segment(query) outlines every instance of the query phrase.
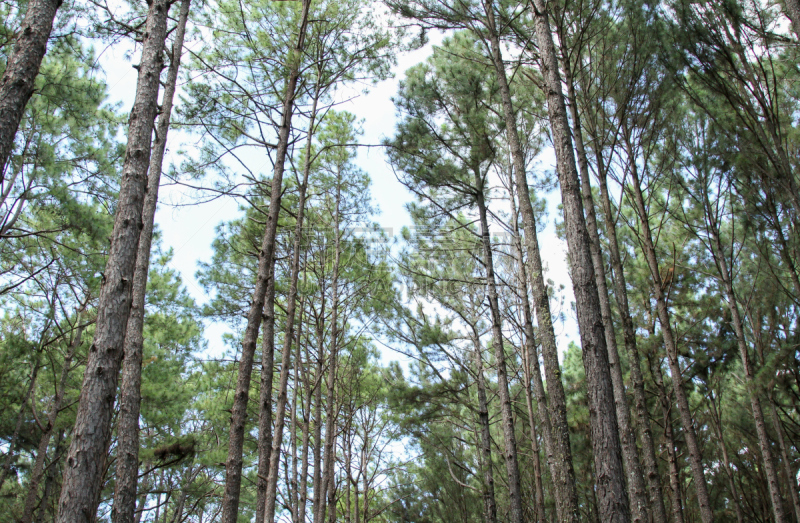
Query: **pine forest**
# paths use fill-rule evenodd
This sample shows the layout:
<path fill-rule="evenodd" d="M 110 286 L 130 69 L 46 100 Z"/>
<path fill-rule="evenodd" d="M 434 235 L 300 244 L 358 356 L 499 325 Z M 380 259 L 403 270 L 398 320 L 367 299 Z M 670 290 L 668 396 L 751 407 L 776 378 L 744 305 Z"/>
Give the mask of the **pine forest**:
<path fill-rule="evenodd" d="M 800 523 L 800 0 L 1 0 L 0 5 L 0 523 Z"/>

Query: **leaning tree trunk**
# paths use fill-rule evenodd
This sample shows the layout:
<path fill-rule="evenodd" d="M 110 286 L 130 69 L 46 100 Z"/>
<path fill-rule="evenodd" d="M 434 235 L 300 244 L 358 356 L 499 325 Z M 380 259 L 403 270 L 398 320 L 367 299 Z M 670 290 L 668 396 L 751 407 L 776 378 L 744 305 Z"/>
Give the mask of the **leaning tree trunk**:
<path fill-rule="evenodd" d="M 484 198 L 484 190 L 478 173 L 476 173 L 476 184 L 478 188 L 476 197 L 479 214 L 484 263 L 486 274 L 486 280 L 492 323 L 492 341 L 495 354 L 495 363 L 497 370 L 497 382 L 504 438 L 504 456 L 507 470 L 510 512 L 509 520 L 513 523 L 522 523 L 523 519 L 521 484 L 517 452 L 517 447 L 513 417 L 513 410 L 509 388 L 498 295 L 496 287 L 493 263 L 493 257 L 487 215 L 487 210 Z"/>
<path fill-rule="evenodd" d="M 158 121 L 156 135 L 150 160 L 147 189 L 142 214 L 143 225 L 140 236 L 132 289 L 132 303 L 123 347 L 122 378 L 117 426 L 118 439 L 115 490 L 111 518 L 113 523 L 134 523 L 139 466 L 139 423 L 141 396 L 141 377 L 144 337 L 143 337 L 146 289 L 150 263 L 150 255 L 159 188 L 174 97 L 176 89 L 186 27 L 191 0 L 182 0 L 162 102 L 162 108 Z"/>
<path fill-rule="evenodd" d="M 28 487 L 28 492 L 25 499 L 23 513 L 19 523 L 31 523 L 33 518 L 40 483 L 44 473 L 45 460 L 57 417 L 61 409 L 67 386 L 67 381 L 73 357 L 80 346 L 84 329 L 88 325 L 80 323 L 82 314 L 86 306 L 87 300 L 78 312 L 76 323 L 78 325 L 68 351 L 64 359 L 55 395 L 52 401 L 43 433 L 40 439 L 35 461 Z"/>
<path fill-rule="evenodd" d="M 722 283 L 723 291 L 731 313 L 732 323 L 737 342 L 745 380 L 745 385 L 750 397 L 751 409 L 753 413 L 759 447 L 762 458 L 774 518 L 777 523 L 787 521 L 782 501 L 777 471 L 774 463 L 768 434 L 763 412 L 760 401 L 760 391 L 758 386 L 755 382 L 754 369 L 750 358 L 746 340 L 744 322 L 739 309 L 736 295 L 733 286 L 733 273 L 729 267 L 720 234 L 720 227 L 712 208 L 707 192 L 703 192 L 703 200 L 706 222 L 711 239 L 711 251 Z"/>
<path fill-rule="evenodd" d="M 557 56 L 544 0 L 532 0 L 534 14 L 535 32 L 545 76 L 548 112 L 557 161 L 571 271 L 587 384 L 590 412 L 591 435 L 600 518 L 609 523 L 628 522 L 630 515 L 616 412 L 614 406 L 614 395 L 601 309 L 581 195 L 579 178 L 576 166 L 566 107 L 559 74 Z"/>
<path fill-rule="evenodd" d="M 607 186 L 606 172 L 602 157 L 598 150 L 596 154 L 598 162 L 597 166 L 601 201 L 607 225 L 606 232 L 608 238 L 609 254 L 612 269 L 611 274 L 615 290 L 615 299 L 620 316 L 623 330 L 623 339 L 628 357 L 634 398 L 634 415 L 642 448 L 642 457 L 646 473 L 647 486 L 653 513 L 654 522 L 666 521 L 666 510 L 663 499 L 661 480 L 647 405 L 643 374 L 641 369 L 639 352 L 637 347 L 635 329 L 628 302 L 627 287 L 616 231 L 616 218 L 612 208 Z"/>
<path fill-rule="evenodd" d="M 13 150 L 14 140 L 26 106 L 33 93 L 35 80 L 40 68 L 52 30 L 56 13 L 63 0 L 30 0 L 13 50 L 7 61 L 5 70 L 0 81 L 0 187 L 3 183 L 6 166 Z"/>
<path fill-rule="evenodd" d="M 798 494 L 796 474 L 792 472 L 792 463 L 789 457 L 782 424 L 776 408 L 774 398 L 769 397 L 772 419 L 774 430 L 777 435 L 779 448 L 781 454 L 784 470 L 796 520 L 800 523 L 800 497 Z"/>
<path fill-rule="evenodd" d="M 131 307 L 131 291 L 138 251 L 151 148 L 151 140 L 157 108 L 160 75 L 163 64 L 163 54 L 167 32 L 167 18 L 170 3 L 166 0 L 152 0 L 148 12 L 135 101 L 130 117 L 127 149 L 123 166 L 121 186 L 110 251 L 100 293 L 94 341 L 90 349 L 70 448 L 67 456 L 57 521 L 61 523 L 89 522 L 94 519 L 111 431 L 111 422 L 125 335 Z"/>
<path fill-rule="evenodd" d="M 534 392 L 531 381 L 536 380 L 535 392 L 540 421 L 544 429 L 543 436 L 548 463 L 552 470 L 552 429 L 547 406 L 546 396 L 542 382 L 533 327 L 531 310 L 528 295 L 528 281 L 523 252 L 519 234 L 519 216 L 515 200 L 515 194 L 512 174 L 509 180 L 511 210 L 514 248 L 519 261 L 518 267 L 519 279 L 518 293 L 520 298 L 523 315 L 524 345 L 521 349 L 525 381 L 526 406 L 528 411 L 530 435 L 534 462 L 535 504 L 535 519 L 538 523 L 547 521 L 546 516 L 540 455 L 533 404 Z"/>
<path fill-rule="evenodd" d="M 573 122 L 573 128 L 588 235 L 590 239 L 591 258 L 594 266 L 602 319 L 604 327 L 616 411 L 619 427 L 623 461 L 627 479 L 628 494 L 631 505 L 631 517 L 634 522 L 648 522 L 651 510 L 644 483 L 644 476 L 628 404 L 613 321 L 601 242 L 599 234 L 586 154 L 574 86 L 567 57 L 564 38 L 560 37 L 561 43 L 570 114 Z M 666 523 L 666 514 L 658 489 L 659 499 L 654 500 L 653 523 Z M 637 361 L 630 365 L 638 365 Z"/>
<path fill-rule="evenodd" d="M 284 95 L 271 189 L 268 218 L 259 254 L 256 282 L 244 332 L 234 401 L 232 406 L 228 456 L 226 462 L 226 480 L 223 498 L 221 523 L 237 523 L 241 484 L 245 426 L 252 370 L 258 336 L 262 320 L 270 276 L 273 275 L 275 243 L 283 189 L 282 182 L 289 143 L 294 104 L 300 72 L 300 58 L 304 45 L 310 4 L 310 0 L 304 0 L 298 39 L 290 55 L 291 64 Z M 278 441 L 278 450 L 272 453 L 270 461 L 277 463 L 279 459 L 271 459 L 279 453 L 281 437 L 276 428 L 274 439 Z M 281 423 L 282 412 L 276 414 L 276 424 Z M 268 483 L 266 497 L 269 505 L 270 487 Z M 285 361 L 281 376 L 288 371 Z M 272 522 L 268 510 L 264 518 Z M 267 311 L 268 317 L 274 311 Z"/>
<path fill-rule="evenodd" d="M 259 404 L 258 461 L 256 487 L 256 503 L 255 522 L 263 522 L 264 506 L 267 489 L 267 478 L 272 447 L 273 414 L 272 409 L 274 375 L 275 321 L 275 296 L 274 263 L 269 276 L 265 302 L 262 341 L 261 381 L 260 386 Z"/>
<path fill-rule="evenodd" d="M 635 207 L 640 222 L 639 241 L 651 275 L 651 289 L 655 299 L 657 312 L 669 364 L 673 388 L 689 455 L 689 462 L 695 486 L 701 519 L 705 523 L 710 523 L 714 520 L 698 442 L 688 399 L 683 387 L 683 380 L 678 355 L 677 344 L 672 330 L 670 314 L 667 303 L 666 290 L 660 275 L 657 255 L 649 222 L 637 166 L 629 140 L 625 138 L 632 182 L 629 187 L 633 194 Z M 627 128 L 622 131 L 627 134 Z"/>
<path fill-rule="evenodd" d="M 551 466 L 558 520 L 564 523 L 576 523 L 580 520 L 578 499 L 571 453 L 566 408 L 566 401 L 558 358 L 555 336 L 549 304 L 549 296 L 544 278 L 542 262 L 537 239 L 535 215 L 530 201 L 523 154 L 517 129 L 510 91 L 500 49 L 499 36 L 493 28 L 489 35 L 493 63 L 499 84 L 507 136 L 512 156 L 515 180 L 524 227 L 524 237 L 530 268 L 531 286 L 542 346 L 543 361 L 548 385 L 550 413 L 552 428 Z M 494 28 L 494 16 L 492 4 L 488 2 L 487 9 L 490 25 Z"/>

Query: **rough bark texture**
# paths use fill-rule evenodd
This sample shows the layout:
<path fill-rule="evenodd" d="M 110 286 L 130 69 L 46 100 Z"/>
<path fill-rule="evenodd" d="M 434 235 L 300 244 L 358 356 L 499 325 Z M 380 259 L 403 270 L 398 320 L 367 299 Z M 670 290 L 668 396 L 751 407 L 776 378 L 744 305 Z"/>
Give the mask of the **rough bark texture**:
<path fill-rule="evenodd" d="M 162 69 L 169 3 L 165 0 L 152 0 L 148 12 L 135 101 L 131 112 L 126 153 L 123 166 L 120 193 L 108 260 L 99 299 L 95 336 L 89 352 L 70 448 L 67 456 L 57 519 L 58 523 L 73 523 L 88 522 L 94 519 L 111 428 L 111 422 L 124 341 L 131 305 L 131 293 L 140 235 L 152 135 L 157 108 L 160 74 Z"/>
<path fill-rule="evenodd" d="M 31 473 L 22 516 L 19 521 L 23 523 L 31 523 L 36 505 L 39 485 L 44 474 L 44 469 L 47 452 L 57 417 L 62 407 L 63 399 L 66 391 L 67 381 L 73 357 L 82 340 L 82 335 L 86 325 L 80 324 L 82 309 L 77 316 L 77 322 L 78 326 L 68 352 L 64 360 L 57 387 L 55 396 L 52 401 L 43 433 L 40 440 L 33 469 Z"/>
<path fill-rule="evenodd" d="M 509 389 L 506 361 L 503 339 L 501 318 L 493 264 L 493 257 L 483 188 L 480 184 L 476 197 L 479 214 L 488 297 L 492 320 L 492 342 L 495 355 L 495 364 L 497 368 L 497 383 L 503 427 L 504 443 L 504 456 L 507 469 L 510 511 L 509 520 L 513 523 L 522 523 L 523 518 L 521 485 L 517 452 L 517 447 L 513 417 L 513 411 Z"/>
<path fill-rule="evenodd" d="M 118 439 L 115 492 L 111 518 L 113 523 L 133 523 L 134 518 L 139 467 L 139 421 L 141 397 L 141 377 L 144 340 L 143 336 L 146 290 L 150 261 L 150 255 L 160 181 L 173 102 L 177 84 L 186 26 L 191 0 L 182 0 L 162 102 L 162 109 L 159 117 L 150 160 L 148 179 L 142 215 L 143 225 L 140 236 L 132 289 L 132 301 L 123 348 L 122 376 L 117 427 Z"/>
<path fill-rule="evenodd" d="M 310 4 L 310 0 L 304 0 L 298 40 L 293 50 L 295 54 L 285 89 L 274 166 L 267 223 L 258 258 L 257 278 L 243 339 L 234 402 L 232 406 L 228 456 L 226 463 L 226 481 L 222 504 L 221 523 L 237 523 L 242 474 L 242 457 L 251 375 L 259 331 L 263 318 L 268 284 L 274 265 L 274 252 L 283 186 L 283 177 L 290 135 L 297 85 L 300 74 L 298 59 L 304 45 Z M 274 439 L 279 443 L 277 452 L 274 443 L 272 456 L 276 456 L 280 449 L 282 426 L 281 396 L 279 395 Z M 281 376 L 281 386 L 285 372 L 288 383 L 288 364 L 285 360 Z M 274 499 L 272 499 L 273 517 L 267 509 L 264 519 L 271 522 L 274 515 Z M 268 484 L 265 504 L 270 505 L 270 485 Z M 270 465 L 270 473 L 278 468 Z M 285 392 L 283 398 L 283 408 L 285 411 Z M 290 336 L 285 344 L 291 345 Z M 287 361 L 290 355 L 284 354 Z M 276 463 L 280 460 L 269 460 Z"/>
<path fill-rule="evenodd" d="M 499 84 L 507 135 L 513 162 L 515 181 L 523 220 L 525 245 L 530 269 L 531 286 L 542 346 L 543 361 L 548 385 L 550 413 L 552 432 L 551 464 L 558 519 L 563 523 L 579 521 L 579 509 L 569 437 L 566 409 L 566 401 L 558 359 L 555 336 L 549 304 L 549 297 L 544 279 L 542 262 L 538 244 L 535 215 L 530 201 L 523 154 L 519 139 L 511 97 L 501 53 L 499 38 L 495 30 L 491 29 L 489 34 L 493 62 Z M 494 28 L 494 17 L 491 3 L 487 3 L 487 10 L 490 26 Z"/>
<path fill-rule="evenodd" d="M 651 285 L 653 294 L 656 300 L 656 308 L 667 355 L 673 387 L 689 455 L 688 459 L 694 482 L 702 522 L 709 523 L 713 522 L 713 515 L 702 463 L 702 459 L 690 408 L 686 394 L 683 388 L 683 379 L 678 357 L 677 343 L 674 338 L 670 320 L 670 313 L 667 305 L 665 289 L 660 275 L 658 261 L 642 191 L 636 163 L 631 156 L 631 147 L 628 143 L 628 156 L 632 158 L 629 163 L 632 180 L 631 189 L 633 193 L 635 207 L 639 217 L 640 230 L 639 232 L 640 244 L 651 274 Z"/>
<path fill-rule="evenodd" d="M 582 352 L 587 384 L 590 413 L 591 436 L 596 479 L 599 517 L 606 523 L 629 522 L 630 515 L 614 397 L 605 333 L 586 223 L 564 96 L 562 90 L 555 47 L 544 0 L 533 0 L 535 32 L 544 72 L 549 119 L 557 161 L 557 167 L 563 207 L 572 281 L 582 347 Z"/>
<path fill-rule="evenodd" d="M 27 104 L 33 94 L 35 79 L 38 74 L 46 50 L 47 42 L 51 34 L 56 13 L 63 0 L 30 0 L 12 52 L 8 59 L 0 84 L 0 186 L 3 181 L 7 163 L 13 149 L 14 139 Z"/>

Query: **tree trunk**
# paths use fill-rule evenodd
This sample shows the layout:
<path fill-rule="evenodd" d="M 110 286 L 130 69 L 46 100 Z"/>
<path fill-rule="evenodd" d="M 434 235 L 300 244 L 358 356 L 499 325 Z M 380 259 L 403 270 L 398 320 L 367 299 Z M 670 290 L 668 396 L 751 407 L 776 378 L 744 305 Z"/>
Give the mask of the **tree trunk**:
<path fill-rule="evenodd" d="M 487 210 L 485 205 L 483 184 L 478 173 L 475 173 L 477 189 L 476 197 L 481 229 L 481 235 L 488 296 L 492 320 L 492 342 L 496 360 L 498 393 L 502 418 L 504 441 L 504 455 L 507 471 L 508 479 L 510 522 L 515 523 L 521 523 L 523 519 L 520 476 L 511 400 L 509 388 L 499 303 L 495 280 L 492 249 L 487 217 Z"/>
<path fill-rule="evenodd" d="M 484 467 L 484 481 L 483 498 L 486 523 L 497 523 L 497 507 L 495 497 L 494 479 L 492 467 L 491 440 L 488 406 L 480 345 L 478 332 L 473 328 L 473 343 L 475 351 L 476 381 L 479 405 L 479 420 L 481 439 L 480 450 Z"/>
<path fill-rule="evenodd" d="M 339 300 L 339 289 L 338 285 L 341 255 L 341 235 L 340 226 L 341 188 L 342 182 L 341 173 L 338 173 L 335 202 L 334 221 L 334 258 L 332 272 L 331 328 L 329 358 L 327 382 L 325 443 L 322 474 L 319 497 L 315 493 L 315 510 L 314 523 L 324 523 L 327 503 L 335 507 L 332 501 L 334 490 L 335 445 L 336 438 L 338 413 L 338 405 L 335 399 L 335 391 L 339 342 L 338 316 Z M 324 502 L 327 496 L 329 503 Z"/>
<path fill-rule="evenodd" d="M 521 242 L 519 236 L 519 214 L 516 206 L 512 174 L 509 181 L 514 246 L 519 262 L 518 268 L 519 278 L 518 292 L 523 312 L 524 332 L 524 345 L 521 349 L 525 381 L 524 385 L 529 422 L 530 435 L 534 462 L 535 504 L 535 522 L 547 522 L 544 501 L 544 495 L 538 438 L 533 406 L 534 394 L 531 383 L 535 379 L 537 384 L 536 389 L 536 399 L 540 420 L 544 428 L 544 439 L 548 462 L 552 469 L 552 432 L 545 394 L 542 382 L 534 335 L 530 305 L 528 295 L 528 281 Z"/>
<path fill-rule="evenodd" d="M 52 31 L 55 16 L 58 9 L 62 5 L 62 0 L 30 0 L 28 4 L 26 13 L 18 32 L 18 36 L 12 52 L 7 61 L 5 70 L 0 81 L 0 187 L 3 183 L 6 166 L 13 150 L 14 139 L 27 104 L 33 94 L 35 81 L 45 54 L 48 40 Z"/>
<path fill-rule="evenodd" d="M 310 424 L 311 414 L 312 398 L 318 385 L 311 387 L 309 376 L 310 369 L 303 365 L 304 373 L 304 386 L 306 393 L 304 412 L 303 434 L 303 438 L 301 454 L 301 468 L 300 477 L 302 482 L 300 488 L 298 506 L 298 514 L 296 523 L 305 523 L 307 507 L 308 487 L 309 448 L 310 444 L 311 428 Z M 306 351 L 306 362 L 310 364 L 310 359 L 307 342 Z M 321 365 L 318 365 L 318 375 L 321 371 Z"/>
<path fill-rule="evenodd" d="M 616 411 L 614 407 L 614 394 L 599 296 L 584 212 L 564 96 L 562 90 L 555 47 L 544 0 L 532 0 L 536 35 L 547 87 L 546 95 L 550 124 L 556 156 L 570 260 L 571 277 L 575 299 L 589 399 L 591 434 L 600 518 L 608 523 L 627 522 L 630 517 Z"/>
<path fill-rule="evenodd" d="M 263 523 L 267 488 L 267 479 L 272 448 L 273 434 L 272 404 L 273 398 L 275 331 L 275 291 L 274 268 L 273 263 L 268 280 L 265 302 L 262 341 L 261 383 L 260 387 L 259 404 L 258 461 L 256 491 L 256 503 L 255 522 Z"/>
<path fill-rule="evenodd" d="M 47 513 L 50 500 L 54 493 L 56 480 L 57 469 L 57 465 L 64 447 L 64 430 L 62 429 L 57 433 L 55 443 L 53 458 L 47 468 L 47 473 L 43 495 L 36 516 L 36 523 L 43 523 L 46 521 L 51 521 L 55 514 L 49 517 Z"/>
<path fill-rule="evenodd" d="M 796 476 L 793 472 L 790 459 L 788 453 L 788 449 L 785 440 L 784 432 L 773 398 L 770 398 L 770 405 L 774 430 L 777 435 L 779 447 L 781 455 L 788 488 L 792 502 L 796 521 L 800 522 L 800 496 L 798 496 L 798 488 Z"/>
<path fill-rule="evenodd" d="M 143 226 L 140 235 L 132 288 L 132 301 L 123 348 L 122 376 L 117 427 L 118 438 L 115 491 L 111 517 L 113 523 L 133 523 L 135 510 L 139 459 L 139 423 L 141 396 L 141 377 L 144 340 L 143 336 L 146 290 L 150 261 L 150 255 L 159 188 L 174 97 L 176 89 L 186 26 L 191 0 L 182 0 L 162 102 L 162 106 L 151 154 L 147 186 L 142 214 Z"/>
<path fill-rule="evenodd" d="M 665 438 L 669 467 L 669 471 L 670 485 L 673 499 L 672 506 L 672 515 L 674 523 L 683 523 L 683 508 L 680 473 L 676 448 L 676 444 L 673 431 L 671 413 L 672 404 L 669 397 L 663 382 L 661 367 L 660 361 L 656 361 L 655 363 L 651 362 L 651 369 L 658 393 L 663 417 Z M 654 335 L 654 324 L 652 330 Z"/>
<path fill-rule="evenodd" d="M 23 523 L 32 523 L 33 513 L 35 509 L 39 485 L 44 474 L 44 467 L 48 448 L 58 414 L 60 412 L 67 385 L 67 380 L 72 360 L 78 347 L 80 347 L 83 332 L 86 325 L 80 323 L 83 308 L 78 311 L 76 323 L 78 326 L 68 352 L 65 357 L 59 379 L 55 396 L 51 403 L 45 427 L 39 443 L 36 458 L 29 483 L 22 516 L 19 521 Z"/>
<path fill-rule="evenodd" d="M 499 84 L 507 135 L 512 157 L 519 203 L 523 219 L 525 244 L 529 263 L 534 303 L 542 346 L 542 352 L 549 395 L 550 417 L 552 424 L 552 459 L 554 491 L 559 521 L 566 523 L 577 523 L 580 519 L 577 493 L 570 446 L 565 397 L 558 358 L 555 336 L 549 304 L 549 297 L 543 274 L 543 268 L 538 243 L 535 217 L 529 195 L 524 160 L 519 138 L 508 84 L 501 54 L 499 38 L 495 30 L 490 30 L 492 61 L 495 68 Z M 490 2 L 487 6 L 487 14 L 494 28 L 493 8 Z"/>
<path fill-rule="evenodd" d="M 666 299 L 665 288 L 660 275 L 656 252 L 649 223 L 649 217 L 646 209 L 636 162 L 633 153 L 631 145 L 626 136 L 626 144 L 632 181 L 630 189 L 633 193 L 636 211 L 639 216 L 640 228 L 639 234 L 640 244 L 651 274 L 651 289 L 656 301 L 656 308 L 669 364 L 673 388 L 689 453 L 689 461 L 694 481 L 702 522 L 710 523 L 714 520 L 702 463 L 700 450 L 686 393 L 683 388 L 683 379 L 678 357 L 678 352 L 670 321 L 670 315 Z M 627 128 L 623 132 L 627 135 Z"/>
<path fill-rule="evenodd" d="M 760 402 L 760 390 L 756 383 L 745 336 L 744 322 L 739 309 L 735 292 L 733 288 L 733 274 L 729 268 L 719 231 L 719 226 L 709 200 L 707 192 L 704 191 L 702 196 L 707 226 L 712 245 L 711 249 L 723 287 L 724 294 L 731 314 L 732 324 L 735 334 L 742 364 L 746 389 L 749 394 L 760 451 L 762 457 L 773 514 L 776 523 L 782 523 L 786 520 L 777 472 L 772 456 L 771 447 L 763 412 Z"/>
<path fill-rule="evenodd" d="M 741 506 L 741 502 L 735 482 L 734 473 L 730 464 L 729 456 L 723 433 L 721 414 L 721 404 L 718 410 L 716 406 L 716 400 L 711 390 L 711 395 L 709 404 L 716 434 L 719 442 L 723 457 L 723 463 L 734 503 L 734 507 L 737 519 L 737 523 L 743 523 L 744 518 Z"/>
<path fill-rule="evenodd" d="M 650 509 L 635 434 L 633 429 L 619 356 L 606 279 L 605 265 L 595 212 L 595 208 L 589 176 L 588 161 L 584 145 L 574 86 L 566 52 L 564 38 L 560 37 L 569 104 L 573 127 L 587 229 L 590 241 L 591 258 L 594 266 L 602 319 L 605 330 L 605 336 L 621 444 L 623 461 L 627 479 L 628 494 L 631 505 L 631 517 L 634 522 L 648 522 Z M 657 507 L 653 512 L 653 522 L 666 523 L 666 514 L 662 503 L 657 499 L 653 505 L 660 505 L 660 512 Z"/>
<path fill-rule="evenodd" d="M 792 27 L 797 37 L 800 38 L 800 0 L 784 0 L 786 15 L 791 19 Z"/>
<path fill-rule="evenodd" d="M 667 517 L 663 499 L 662 488 L 648 410 L 643 376 L 633 320 L 630 311 L 627 293 L 627 286 L 616 231 L 616 221 L 608 192 L 605 167 L 600 151 L 596 151 L 600 195 L 607 225 L 606 234 L 608 238 L 609 250 L 612 269 L 611 275 L 615 289 L 615 298 L 620 315 L 623 329 L 623 338 L 628 356 L 634 399 L 634 415 L 642 449 L 642 457 L 646 473 L 647 486 L 653 513 L 654 522 L 665 521 Z"/>
<path fill-rule="evenodd" d="M 138 250 L 154 120 L 156 116 L 160 74 L 162 68 L 169 4 L 166 0 L 152 0 L 149 7 L 135 100 L 130 119 L 127 148 L 122 173 L 122 179 L 110 250 L 100 294 L 94 340 L 90 349 L 70 449 L 67 456 L 57 519 L 58 523 L 74 523 L 87 522 L 94 518 L 105 462 L 124 341 L 131 305 L 131 291 Z"/>
<path fill-rule="evenodd" d="M 282 182 L 289 142 L 297 86 L 300 75 L 300 57 L 304 48 L 309 9 L 311 0 L 304 0 L 298 39 L 292 52 L 290 70 L 285 89 L 274 166 L 267 223 L 258 259 L 257 279 L 243 337 L 242 350 L 231 418 L 229 449 L 226 464 L 226 482 L 222 505 L 221 523 L 237 523 L 241 482 L 243 445 L 251 374 L 259 330 L 263 319 L 268 283 L 274 267 L 274 252 L 283 187 Z M 291 331 L 284 344 L 283 363 L 280 386 L 283 395 L 279 392 L 273 448 L 270 458 L 270 472 L 266 495 L 264 520 L 272 523 L 274 516 L 274 493 L 277 487 L 277 458 L 281 443 L 286 398 L 285 387 L 288 377 L 290 355 L 286 348 L 291 346 Z M 267 311 L 268 318 L 274 311 Z"/>

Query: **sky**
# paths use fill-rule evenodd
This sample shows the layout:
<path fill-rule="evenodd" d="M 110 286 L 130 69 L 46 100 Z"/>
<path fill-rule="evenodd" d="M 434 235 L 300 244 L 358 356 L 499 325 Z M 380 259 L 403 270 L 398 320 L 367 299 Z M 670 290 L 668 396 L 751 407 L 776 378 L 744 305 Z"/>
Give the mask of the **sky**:
<path fill-rule="evenodd" d="M 211 299 L 195 278 L 198 262 L 210 260 L 213 252 L 211 245 L 215 235 L 215 227 L 238 216 L 238 203 L 231 198 L 222 198 L 204 203 L 190 205 L 189 190 L 181 186 L 161 187 L 156 222 L 162 233 L 162 249 L 173 249 L 172 268 L 179 272 L 188 291 L 200 305 Z M 350 111 L 362 121 L 363 143 L 376 144 L 394 134 L 397 117 L 392 98 L 396 94 L 399 82 L 408 68 L 425 60 L 433 52 L 433 46 L 441 42 L 443 35 L 434 33 L 425 47 L 398 56 L 393 77 L 371 86 L 368 92 L 341 105 L 337 109 Z M 373 203 L 381 212 L 373 219 L 390 235 L 398 235 L 402 227 L 412 225 L 405 205 L 414 198 L 396 178 L 382 148 L 359 148 L 356 164 L 371 176 L 372 183 L 371 192 Z M 566 244 L 556 236 L 553 221 L 559 215 L 557 207 L 560 197 L 557 191 L 543 195 L 548 200 L 548 224 L 539 238 L 547 278 L 553 280 L 556 289 L 564 286 L 565 320 L 555 324 L 560 354 L 564 352 L 570 341 L 578 342 L 576 318 L 571 305 L 573 298 L 566 262 Z M 122 111 L 129 111 L 135 95 L 136 72 L 132 65 L 138 62 L 139 50 L 118 44 L 111 48 L 97 48 L 109 91 L 109 103 L 119 103 Z M 219 357 L 227 350 L 222 337 L 231 330 L 223 323 L 206 321 L 205 337 L 207 344 L 206 354 L 210 357 Z M 171 131 L 168 141 L 168 151 L 164 167 L 165 172 L 171 162 L 180 163 L 181 158 L 177 151 L 190 151 L 197 137 Z M 554 171 L 555 156 L 551 147 L 546 146 L 538 159 L 538 169 Z M 398 355 L 387 353 L 389 349 L 383 348 L 383 360 L 403 359 Z M 201 40 L 187 40 L 187 48 L 196 48 L 205 42 Z M 560 313 L 553 301 L 554 314 Z"/>

